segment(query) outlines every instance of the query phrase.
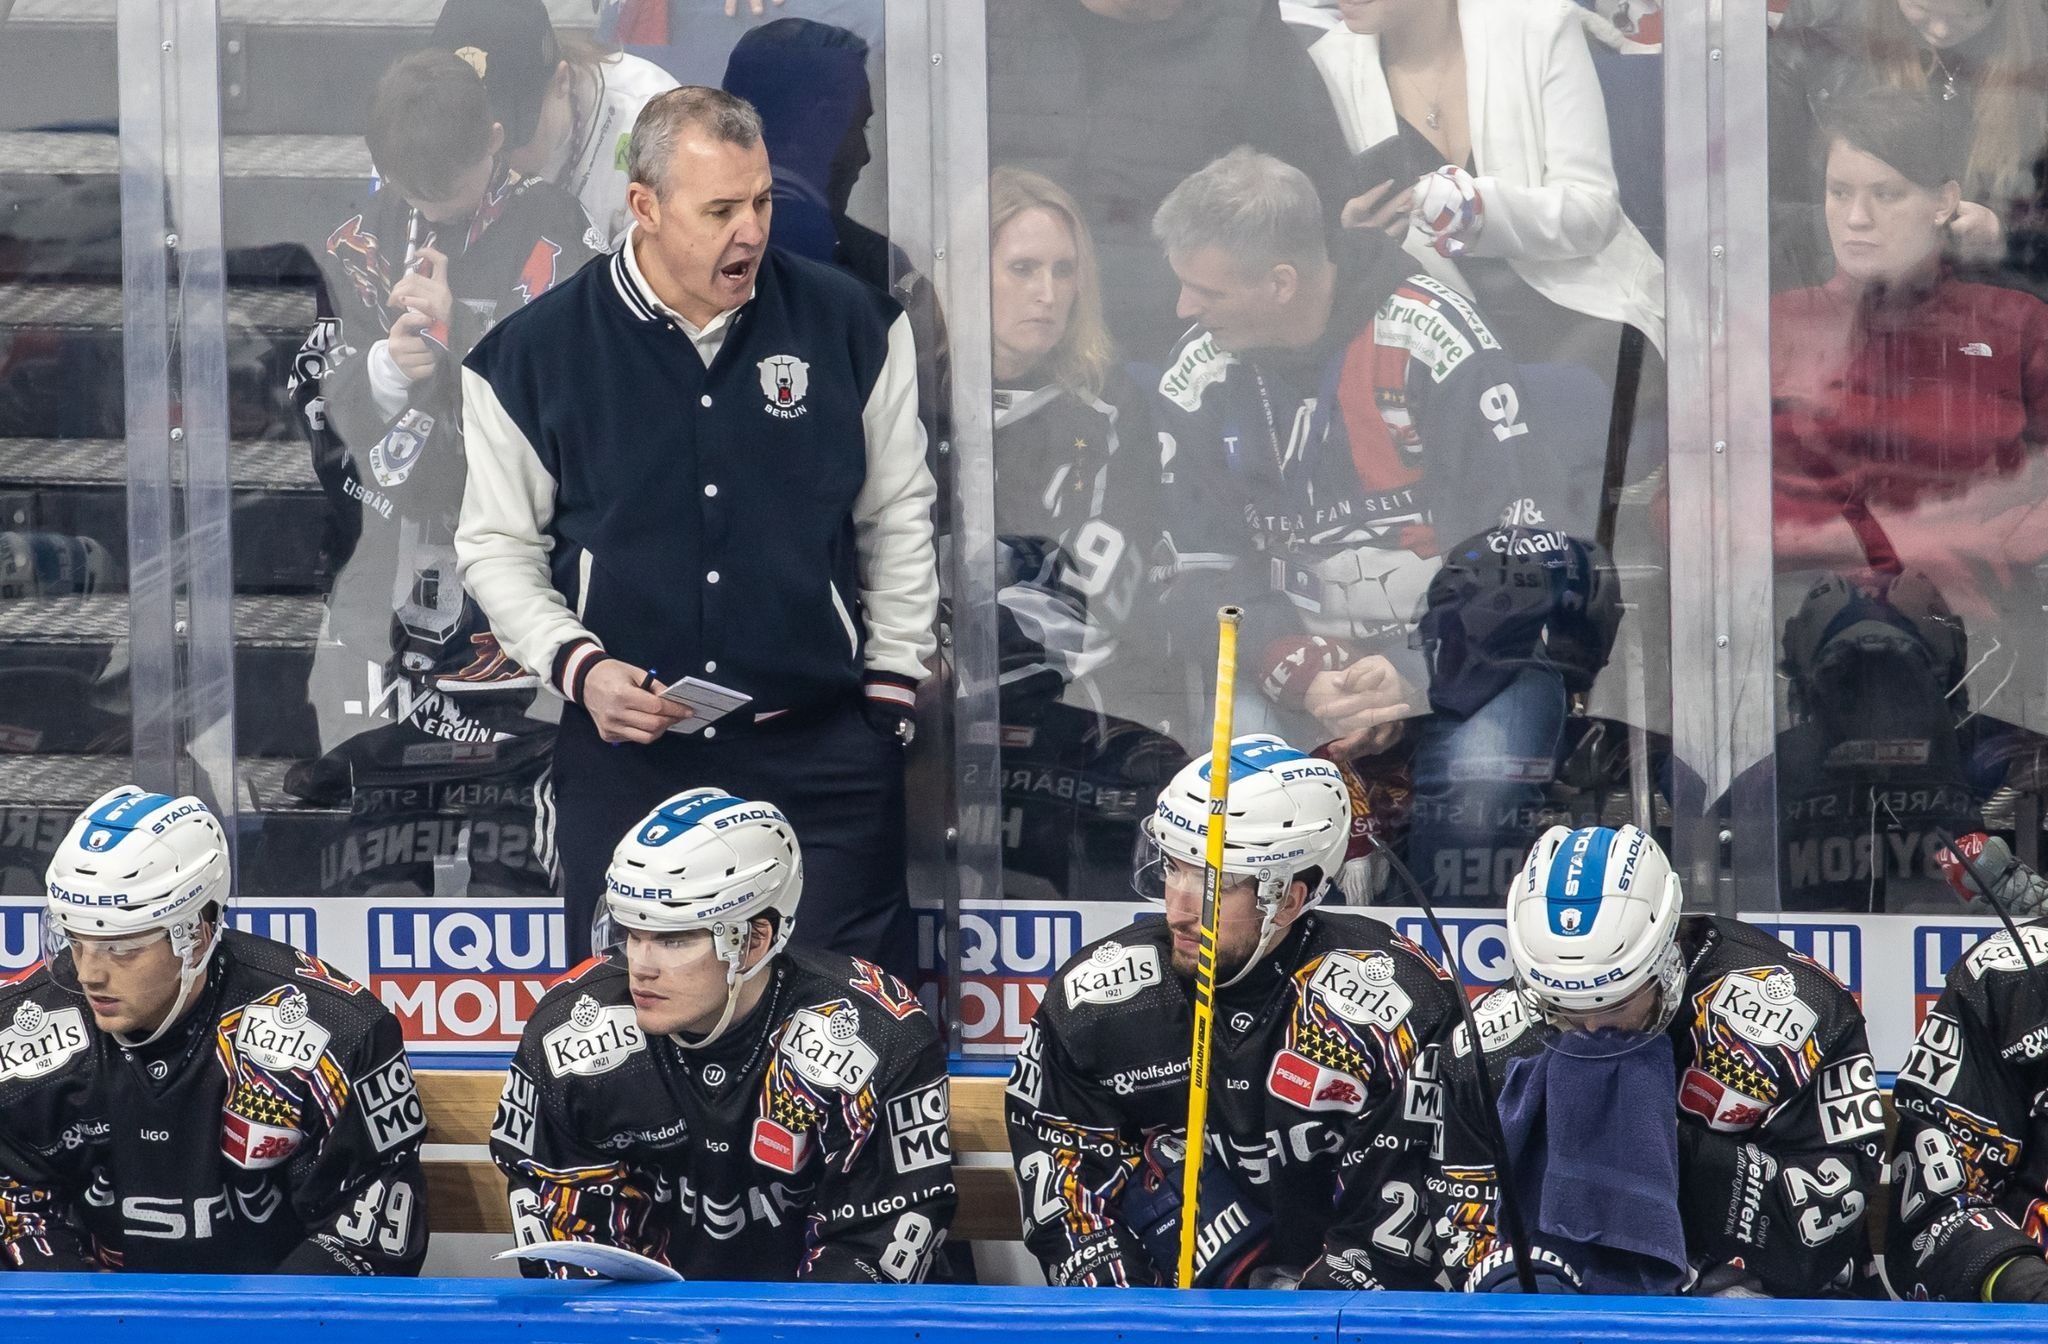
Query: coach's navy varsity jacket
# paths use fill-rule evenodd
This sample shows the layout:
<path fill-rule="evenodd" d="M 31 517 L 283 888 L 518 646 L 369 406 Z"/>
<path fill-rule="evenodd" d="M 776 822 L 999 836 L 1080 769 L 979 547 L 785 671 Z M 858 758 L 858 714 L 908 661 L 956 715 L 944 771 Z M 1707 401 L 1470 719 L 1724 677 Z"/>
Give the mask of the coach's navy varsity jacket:
<path fill-rule="evenodd" d="M 465 360 L 463 407 L 468 476 L 456 544 L 463 578 L 508 652 L 572 701 L 605 653 L 657 672 L 664 682 L 695 674 L 753 695 L 753 716 L 828 704 L 865 683 L 869 696 L 907 708 L 932 650 L 937 588 L 930 512 L 935 493 L 917 417 L 915 359 L 908 321 L 892 300 L 833 269 L 771 248 L 708 370 L 691 341 L 626 263 L 626 243 L 496 326 Z"/>

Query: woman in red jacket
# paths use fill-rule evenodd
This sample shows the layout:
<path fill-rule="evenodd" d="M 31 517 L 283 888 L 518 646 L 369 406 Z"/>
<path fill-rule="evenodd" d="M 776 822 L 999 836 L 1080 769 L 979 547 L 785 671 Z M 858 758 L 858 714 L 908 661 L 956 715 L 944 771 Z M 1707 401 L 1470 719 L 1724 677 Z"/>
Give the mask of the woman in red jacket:
<path fill-rule="evenodd" d="M 1779 569 L 1918 569 L 1930 576 L 1955 608 L 1985 634 L 2009 622 L 2040 625 L 2038 566 L 2048 555 L 2048 304 L 2019 291 L 1963 281 L 1945 260 L 1962 199 L 1953 167 L 1942 160 L 1934 117 L 1923 98 L 1894 91 L 1843 102 L 1827 132 L 1825 220 L 1837 272 L 1827 284 L 1778 294 L 1772 304 L 1775 537 Z"/>
<path fill-rule="evenodd" d="M 1839 102 L 1826 135 L 1825 215 L 1836 275 L 1824 285 L 1778 294 L 1772 306 L 1775 549 L 1787 615 L 1799 592 L 1834 586 L 1860 596 L 1802 642 L 1788 627 L 1786 671 L 1796 690 L 1779 750 L 1781 831 L 1789 845 L 1816 827 L 1825 799 L 1874 856 L 1879 831 L 1904 866 L 1848 874 L 1870 905 L 1908 898 L 1885 879 L 1935 876 L 1935 840 L 1912 800 L 1954 797 L 1979 807 L 1999 785 L 2038 788 L 2048 716 L 2042 677 L 2048 555 L 2048 304 L 2024 292 L 1964 281 L 1947 264 L 1963 196 L 1925 98 L 1891 91 Z M 1886 593 L 1928 579 L 1965 658 L 1916 657 L 1904 622 L 1882 618 Z"/>

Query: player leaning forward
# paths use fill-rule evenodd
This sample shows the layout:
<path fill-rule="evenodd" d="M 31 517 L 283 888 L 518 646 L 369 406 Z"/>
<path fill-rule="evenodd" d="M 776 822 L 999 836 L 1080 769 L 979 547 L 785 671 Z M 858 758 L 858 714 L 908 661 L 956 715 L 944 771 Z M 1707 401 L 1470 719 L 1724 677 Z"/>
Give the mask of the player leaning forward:
<path fill-rule="evenodd" d="M 1513 981 L 1473 1004 L 1541 1287 L 1546 1291 L 1804 1297 L 1867 1291 L 1871 1256 L 1864 1212 L 1877 1187 L 1884 1121 L 1862 1015 L 1854 999 L 1825 969 L 1763 930 L 1729 917 L 1682 914 L 1682 886 L 1654 839 L 1630 826 L 1550 829 L 1536 844 L 1509 895 L 1506 920 Z M 1442 1173 L 1430 1183 L 1447 1268 L 1456 1286 L 1514 1292 L 1517 1280 L 1497 1224 L 1499 1147 L 1485 1116 L 1470 1037 L 1460 1025 L 1443 1056 Z"/>
<path fill-rule="evenodd" d="M 929 1018 L 901 981 L 854 957 L 788 948 L 804 881 L 801 853 L 791 825 L 776 807 L 702 787 L 672 796 L 636 825 L 615 848 L 593 958 L 551 989 L 532 1015 L 508 1076 L 492 1135 L 492 1155 L 507 1174 L 518 1241 L 597 1241 L 663 1260 L 690 1279 L 922 1282 L 954 1214 L 944 1056 Z"/>
<path fill-rule="evenodd" d="M 1335 879 L 1351 837 L 1349 792 L 1337 768 L 1261 734 L 1234 741 L 1217 937 L 1217 992 L 1196 1262 L 1198 1285 L 1430 1289 L 1437 1285 L 1422 1196 L 1436 1111 L 1436 1086 L 1416 1069 L 1423 1050 L 1455 1016 L 1455 984 L 1417 948 L 1375 919 L 1314 909 Z M 1165 919 L 1145 920 L 1081 950 L 1052 977 L 1008 1085 L 1007 1119 L 1028 1242 L 1054 1285 L 1171 1285 L 1176 1267 L 1192 1012 L 1210 770 L 1207 756 L 1185 767 L 1165 789 L 1145 832 L 1158 852 L 1146 870 L 1163 888 Z"/>
<path fill-rule="evenodd" d="M 224 926 L 230 883 L 228 847 L 220 824 L 201 801 L 122 787 L 97 800 L 71 827 L 49 869 L 44 962 L 0 993 L 0 1266 L 39 1270 L 107 1268 L 182 1273 L 417 1274 L 429 1235 L 418 1150 L 425 1123 L 396 1020 L 367 992 L 310 955 Z"/>

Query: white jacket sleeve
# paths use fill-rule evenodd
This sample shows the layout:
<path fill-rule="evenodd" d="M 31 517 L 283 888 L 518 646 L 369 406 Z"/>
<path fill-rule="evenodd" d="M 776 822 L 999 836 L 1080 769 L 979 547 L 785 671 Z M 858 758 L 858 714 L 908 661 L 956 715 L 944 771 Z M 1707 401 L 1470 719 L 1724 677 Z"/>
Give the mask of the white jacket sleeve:
<path fill-rule="evenodd" d="M 478 603 L 507 654 L 554 685 L 554 662 L 563 646 L 577 639 L 596 641 L 552 584 L 549 559 L 553 544 L 546 531 L 554 513 L 555 484 L 522 431 L 507 414 L 487 380 L 466 367 L 462 371 L 463 421 L 467 476 L 455 544 L 463 584 Z"/>
<path fill-rule="evenodd" d="M 1540 163 L 1523 166 L 1516 181 L 1483 173 L 1476 180 L 1485 208 L 1485 226 L 1472 246 L 1472 255 L 1542 261 L 1586 257 L 1599 253 L 1622 227 L 1623 216 L 1613 164 L 1605 102 L 1577 7 L 1568 0 L 1529 0 L 1525 78 L 1538 105 L 1539 126 L 1532 128 L 1540 139 Z"/>
<path fill-rule="evenodd" d="M 899 314 L 889 330 L 886 360 L 863 411 L 866 451 L 866 480 L 853 506 L 867 637 L 864 660 L 868 671 L 922 682 L 926 674 L 925 661 L 936 649 L 935 625 L 938 590 L 932 516 L 937 487 L 926 463 L 926 439 L 917 412 L 916 354 L 908 316 Z"/>

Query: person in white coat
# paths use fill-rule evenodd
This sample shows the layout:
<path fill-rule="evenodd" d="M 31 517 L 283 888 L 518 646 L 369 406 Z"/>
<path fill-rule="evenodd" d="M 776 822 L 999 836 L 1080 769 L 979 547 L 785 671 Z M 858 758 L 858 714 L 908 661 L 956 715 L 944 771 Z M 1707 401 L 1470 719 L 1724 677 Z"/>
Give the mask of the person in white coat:
<path fill-rule="evenodd" d="M 1512 353 L 1525 362 L 1577 359 L 1612 381 L 1622 328 L 1633 328 L 1661 355 L 1664 311 L 1662 261 L 1622 209 L 1612 161 L 1606 109 L 1578 7 L 1566 0 L 1337 0 L 1344 24 L 1315 43 L 1310 52 L 1335 104 L 1349 147 L 1367 170 L 1368 190 L 1348 205 L 1346 224 L 1387 229 L 1438 279 L 1476 297 Z"/>

